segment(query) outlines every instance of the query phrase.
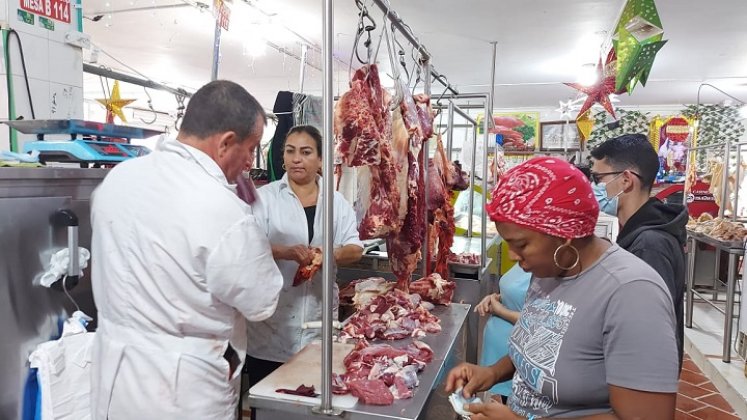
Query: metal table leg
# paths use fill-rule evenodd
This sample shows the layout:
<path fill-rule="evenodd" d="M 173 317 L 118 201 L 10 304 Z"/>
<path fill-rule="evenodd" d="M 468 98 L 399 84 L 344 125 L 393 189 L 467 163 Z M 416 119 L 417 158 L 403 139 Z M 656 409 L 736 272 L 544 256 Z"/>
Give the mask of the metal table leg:
<path fill-rule="evenodd" d="M 713 284 L 712 299 L 714 302 L 718 301 L 718 294 L 721 287 L 720 276 L 720 266 L 722 251 L 719 247 L 715 250 L 716 256 L 714 276 Z"/>
<path fill-rule="evenodd" d="M 733 325 L 733 309 L 735 297 L 736 283 L 736 267 L 735 267 L 737 255 L 729 253 L 729 261 L 727 285 L 725 316 L 724 334 L 723 351 L 723 362 L 729 363 L 731 358 L 732 327 Z"/>
<path fill-rule="evenodd" d="M 688 238 L 687 270 L 686 275 L 686 280 L 687 284 L 686 289 L 686 305 L 685 326 L 688 328 L 692 328 L 693 311 L 693 293 L 695 269 L 695 265 L 697 246 L 697 242 L 692 238 Z"/>

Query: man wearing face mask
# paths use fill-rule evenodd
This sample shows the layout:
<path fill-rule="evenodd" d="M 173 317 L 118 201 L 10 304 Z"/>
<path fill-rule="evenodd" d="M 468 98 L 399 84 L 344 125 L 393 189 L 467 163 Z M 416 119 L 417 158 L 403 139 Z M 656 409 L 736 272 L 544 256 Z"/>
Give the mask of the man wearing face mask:
<path fill-rule="evenodd" d="M 683 345 L 683 299 L 685 288 L 685 259 L 684 248 L 686 241 L 687 210 L 683 205 L 664 203 L 650 195 L 659 167 L 659 160 L 656 152 L 646 136 L 639 134 L 627 134 L 605 141 L 591 151 L 593 162 L 591 173 L 594 192 L 600 207 L 600 211 L 619 218 L 620 232 L 617 238 L 618 245 L 640 258 L 654 268 L 667 284 L 673 300 L 677 324 L 676 331 L 680 365 L 682 365 Z"/>

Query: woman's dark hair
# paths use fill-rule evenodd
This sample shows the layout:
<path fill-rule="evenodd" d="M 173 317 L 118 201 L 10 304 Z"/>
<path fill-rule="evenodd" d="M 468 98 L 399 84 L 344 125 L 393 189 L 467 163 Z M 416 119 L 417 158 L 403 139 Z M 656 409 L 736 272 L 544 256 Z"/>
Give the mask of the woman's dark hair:
<path fill-rule="evenodd" d="M 300 133 L 304 133 L 310 136 L 314 140 L 316 147 L 317 153 L 320 158 L 322 157 L 322 136 L 319 130 L 315 127 L 311 125 L 299 125 L 291 128 L 286 136 L 286 140 L 290 135 Z"/>

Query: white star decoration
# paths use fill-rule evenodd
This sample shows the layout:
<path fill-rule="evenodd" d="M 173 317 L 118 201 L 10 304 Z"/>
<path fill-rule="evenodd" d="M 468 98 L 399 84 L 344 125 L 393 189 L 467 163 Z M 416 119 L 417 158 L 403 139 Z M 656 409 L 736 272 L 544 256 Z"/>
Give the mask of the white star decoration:
<path fill-rule="evenodd" d="M 556 109 L 557 112 L 560 113 L 562 119 L 569 120 L 571 119 L 574 106 L 573 105 L 575 101 L 573 100 L 569 100 L 565 102 L 563 101 L 559 101 L 559 108 Z"/>

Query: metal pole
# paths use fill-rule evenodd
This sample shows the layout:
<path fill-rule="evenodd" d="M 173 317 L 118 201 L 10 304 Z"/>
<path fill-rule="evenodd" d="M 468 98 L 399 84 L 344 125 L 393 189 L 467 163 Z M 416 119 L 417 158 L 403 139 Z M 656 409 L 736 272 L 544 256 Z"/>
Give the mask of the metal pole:
<path fill-rule="evenodd" d="M 477 125 L 477 121 L 464 111 L 463 110 L 460 106 L 454 106 L 454 111 L 468 121 L 474 125 Z"/>
<path fill-rule="evenodd" d="M 686 328 L 692 328 L 693 313 L 693 291 L 694 287 L 695 265 L 697 246 L 696 240 L 688 236 L 687 272 L 686 281 L 687 279 L 686 300 L 685 323 Z"/>
<path fill-rule="evenodd" d="M 491 42 L 492 48 L 491 76 L 491 82 L 490 97 L 489 102 L 490 102 L 489 106 L 490 110 L 494 109 L 494 102 L 493 98 L 495 94 L 495 79 L 496 69 L 497 47 L 497 41 Z M 491 114 L 492 116 L 492 111 Z"/>
<path fill-rule="evenodd" d="M 308 45 L 302 43 L 301 48 L 300 70 L 299 89 L 299 93 L 304 93 L 305 72 L 307 59 Z"/>
<path fill-rule="evenodd" d="M 216 19 L 215 26 L 214 37 L 213 52 L 213 56 L 211 76 L 211 81 L 217 80 L 218 76 L 219 61 L 220 57 L 221 33 L 221 28 L 219 19 Z"/>
<path fill-rule="evenodd" d="M 723 356 L 722 361 L 726 363 L 730 363 L 731 357 L 732 330 L 733 322 L 733 312 L 734 308 L 736 275 L 736 255 L 730 251 L 728 261 L 729 265 L 728 269 L 725 316 L 723 348 Z"/>
<path fill-rule="evenodd" d="M 740 215 L 739 214 L 739 204 L 740 182 L 741 174 L 742 152 L 742 143 L 738 143 L 736 151 L 737 151 L 736 177 L 735 186 L 735 190 L 734 194 L 735 196 L 733 201 L 734 205 L 733 214 L 733 220 L 738 220 Z"/>
<path fill-rule="evenodd" d="M 492 121 L 492 110 L 490 107 L 490 98 L 486 98 L 485 103 L 485 117 L 483 121 L 484 135 L 483 170 L 483 185 L 481 209 L 481 253 L 482 267 L 486 266 L 487 259 L 486 255 L 487 249 L 487 218 L 485 209 L 487 204 L 488 184 L 488 151 L 490 139 L 489 130 L 489 121 Z"/>
<path fill-rule="evenodd" d="M 729 176 L 730 154 L 730 141 L 727 140 L 724 145 L 725 152 L 724 163 L 723 175 L 722 180 L 722 202 L 719 211 L 719 217 L 723 218 L 726 208 L 728 204 L 729 195 L 728 180 Z"/>
<path fill-rule="evenodd" d="M 424 171 L 424 195 L 425 202 L 423 207 L 426 226 L 425 235 L 421 252 L 423 264 L 422 271 L 425 277 L 428 273 L 428 267 L 430 262 L 429 247 L 429 240 L 430 227 L 428 223 L 428 215 L 429 215 L 427 203 L 428 203 L 428 173 L 429 153 L 430 139 L 423 139 L 423 156 L 422 167 Z M 427 75 L 430 68 L 430 56 L 426 54 L 427 55 L 421 55 L 421 66 L 423 74 Z M 431 92 L 431 84 L 430 77 L 424 77 L 423 89 L 426 96 L 430 96 Z"/>
<path fill-rule="evenodd" d="M 470 173 L 470 183 L 469 190 L 470 194 L 468 198 L 469 211 L 468 228 L 468 233 L 467 237 L 472 239 L 473 235 L 474 202 L 475 185 L 476 171 L 476 160 L 477 138 L 477 130 L 478 126 L 476 123 L 473 130 L 473 141 L 471 153 L 471 157 L 472 167 Z"/>
<path fill-rule="evenodd" d="M 187 97 L 191 97 L 192 93 L 186 91 L 186 90 L 174 88 L 149 80 L 141 79 L 133 76 L 85 63 L 83 65 L 83 71 L 90 74 L 97 75 L 144 87 L 154 89 L 165 91 L 177 95 Z"/>
<path fill-rule="evenodd" d="M 453 147 L 454 123 L 454 114 L 455 116 L 454 108 L 455 106 L 453 102 L 449 102 L 448 107 L 447 130 L 447 155 L 449 161 L 453 161 L 452 157 Z"/>
<path fill-rule="evenodd" d="M 334 19 L 333 15 L 334 9 L 333 0 L 323 0 L 323 44 L 322 49 L 323 63 L 323 115 L 324 155 L 328 157 L 323 164 L 323 246 L 323 254 L 322 277 L 323 282 L 322 305 L 322 367 L 321 390 L 321 404 L 318 408 L 319 412 L 327 415 L 338 414 L 332 406 L 332 381 L 333 345 L 332 341 L 333 301 L 333 283 L 335 279 L 333 228 L 333 208 L 334 186 L 333 161 L 332 157 L 334 152 L 332 135 L 333 131 L 333 61 Z"/>

